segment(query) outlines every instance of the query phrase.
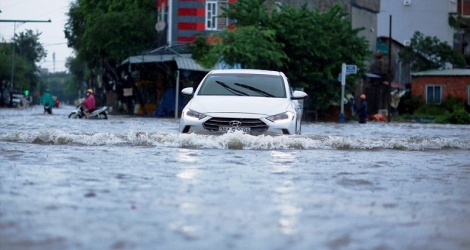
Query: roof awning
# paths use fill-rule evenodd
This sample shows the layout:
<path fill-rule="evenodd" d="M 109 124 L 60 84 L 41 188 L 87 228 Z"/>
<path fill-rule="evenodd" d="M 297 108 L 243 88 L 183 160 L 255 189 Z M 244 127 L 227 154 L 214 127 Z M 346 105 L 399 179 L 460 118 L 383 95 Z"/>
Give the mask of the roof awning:
<path fill-rule="evenodd" d="M 135 55 L 137 56 L 133 56 L 129 57 L 121 63 L 121 65 L 126 64 L 130 64 L 149 63 L 164 62 L 169 61 L 173 61 L 175 56 L 176 55 Z"/>
<path fill-rule="evenodd" d="M 138 55 L 129 57 L 121 63 L 121 65 L 128 64 L 154 63 L 166 62 L 175 61 L 177 65 L 178 69 L 183 70 L 200 71 L 207 72 L 211 70 L 204 67 L 199 64 L 193 59 L 192 60 L 191 55 L 184 54 L 182 55 L 167 54 L 161 55 L 152 55 L 146 54 L 148 55 Z"/>
<path fill-rule="evenodd" d="M 210 68 L 206 68 L 202 66 L 193 59 L 190 54 L 167 54 L 159 55 L 145 54 L 143 55 L 138 55 L 129 57 L 121 63 L 121 65 L 130 64 L 151 63 L 155 63 L 175 61 L 179 70 L 184 70 L 197 71 L 208 72 L 214 69 L 229 69 L 234 68 L 238 69 L 242 67 L 238 64 L 233 66 L 227 64 L 223 62 L 218 62 L 214 67 Z"/>
<path fill-rule="evenodd" d="M 178 69 L 182 70 L 201 71 L 205 72 L 209 72 L 211 69 L 206 68 L 197 63 L 194 59 L 187 57 L 177 57 L 177 56 L 173 58 L 176 62 Z"/>

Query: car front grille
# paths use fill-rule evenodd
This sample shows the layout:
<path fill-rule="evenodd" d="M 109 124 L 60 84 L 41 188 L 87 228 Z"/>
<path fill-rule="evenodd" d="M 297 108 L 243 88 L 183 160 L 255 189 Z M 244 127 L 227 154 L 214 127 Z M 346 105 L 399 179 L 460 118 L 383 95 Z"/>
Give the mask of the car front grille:
<path fill-rule="evenodd" d="M 219 131 L 219 127 L 231 127 L 230 123 L 236 121 L 240 122 L 242 124 L 238 127 L 249 127 L 250 129 L 250 133 L 254 133 L 254 134 L 266 132 L 269 126 L 265 123 L 259 119 L 234 118 L 224 118 L 214 117 L 204 122 L 203 126 L 206 130 L 213 131 Z"/>

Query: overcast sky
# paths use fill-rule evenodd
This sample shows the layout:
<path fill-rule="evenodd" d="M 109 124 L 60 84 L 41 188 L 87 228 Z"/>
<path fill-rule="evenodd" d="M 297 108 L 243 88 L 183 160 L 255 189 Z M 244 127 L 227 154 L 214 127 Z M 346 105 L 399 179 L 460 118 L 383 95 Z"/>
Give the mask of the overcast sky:
<path fill-rule="evenodd" d="M 64 35 L 64 26 L 67 20 L 66 14 L 69 9 L 69 5 L 72 0 L 0 0 L 0 20 L 51 20 L 51 22 L 39 23 L 29 22 L 31 23 L 16 23 L 16 33 L 23 32 L 28 29 L 42 33 L 39 39 L 47 52 L 47 57 L 38 64 L 43 68 L 48 68 L 50 72 L 67 71 L 65 66 L 66 58 L 72 56 L 73 50 L 67 47 L 67 41 Z M 8 22 L 0 22 L 0 42 L 10 42 L 13 36 L 15 28 L 14 23 Z M 53 58 L 53 54 L 55 54 L 55 64 Z"/>

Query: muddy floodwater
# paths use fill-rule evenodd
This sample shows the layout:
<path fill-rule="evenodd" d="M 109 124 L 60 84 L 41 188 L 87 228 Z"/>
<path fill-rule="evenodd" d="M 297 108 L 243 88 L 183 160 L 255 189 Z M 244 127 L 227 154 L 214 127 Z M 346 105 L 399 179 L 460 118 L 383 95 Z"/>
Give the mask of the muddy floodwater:
<path fill-rule="evenodd" d="M 54 110 L 52 115 L 45 115 L 39 105 L 29 109 L 0 109 L 0 249 L 45 249 L 49 250 L 78 249 L 254 249 L 259 250 L 334 249 L 470 249 L 470 126 L 408 123 L 304 123 L 301 136 L 252 136 L 240 133 L 232 133 L 219 136 L 178 134 L 178 119 L 164 119 L 110 115 L 108 120 L 67 119 L 74 106 L 65 106 Z"/>

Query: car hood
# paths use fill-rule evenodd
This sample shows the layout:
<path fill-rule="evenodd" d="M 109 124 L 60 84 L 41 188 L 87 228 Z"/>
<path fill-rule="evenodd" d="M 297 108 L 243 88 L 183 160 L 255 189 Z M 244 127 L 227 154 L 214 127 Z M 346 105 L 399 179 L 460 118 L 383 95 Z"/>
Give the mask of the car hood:
<path fill-rule="evenodd" d="M 265 115 L 275 115 L 292 109 L 290 106 L 291 101 L 286 98 L 276 98 L 254 97 L 237 97 L 225 96 L 221 97 L 207 96 L 197 96 L 188 103 L 187 107 L 198 112 L 209 114 L 218 113 L 243 113 Z"/>

